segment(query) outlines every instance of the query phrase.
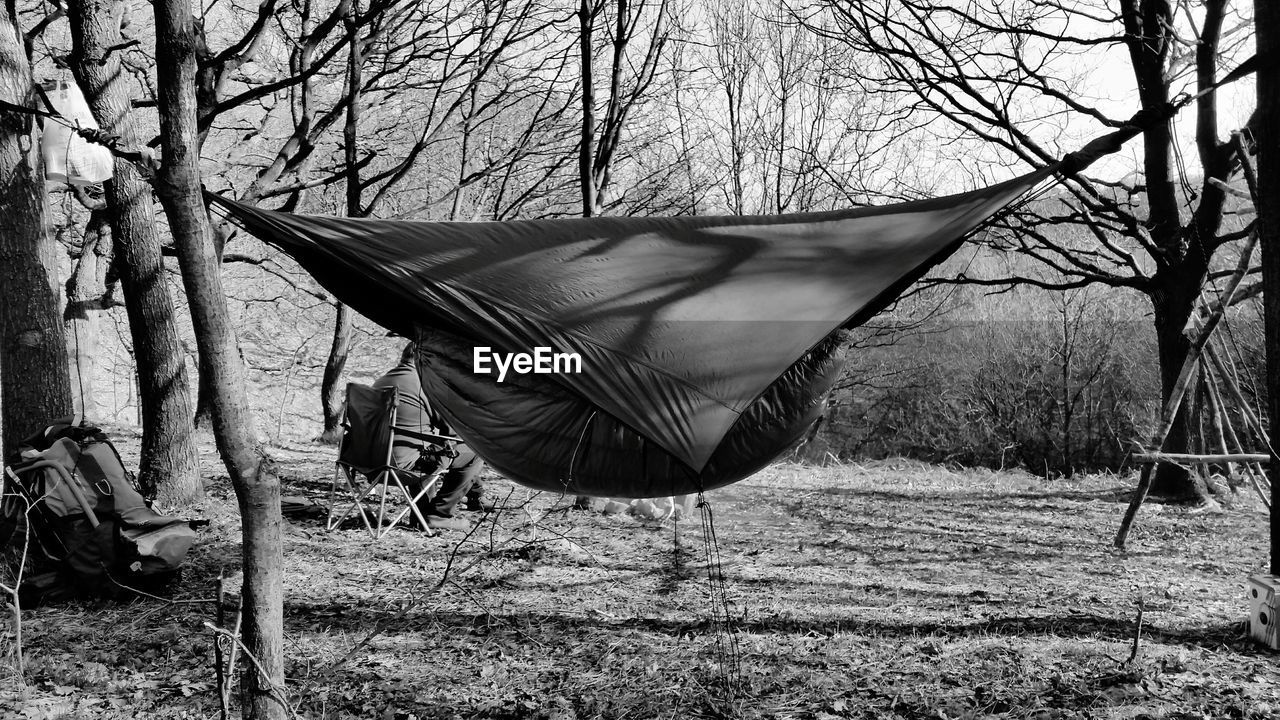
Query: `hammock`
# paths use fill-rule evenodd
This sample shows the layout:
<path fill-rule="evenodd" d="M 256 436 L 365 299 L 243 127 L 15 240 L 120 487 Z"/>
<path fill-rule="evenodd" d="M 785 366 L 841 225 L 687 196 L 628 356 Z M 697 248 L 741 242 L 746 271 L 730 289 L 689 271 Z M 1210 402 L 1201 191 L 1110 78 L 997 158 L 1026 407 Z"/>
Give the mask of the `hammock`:
<path fill-rule="evenodd" d="M 436 223 L 307 216 L 263 210 L 207 193 L 232 221 L 293 257 L 338 299 L 383 326 L 418 341 L 418 367 L 424 389 L 456 431 L 495 469 L 521 484 L 548 491 L 607 497 L 650 498 L 698 493 L 744 479 L 794 445 L 816 421 L 843 366 L 840 350 L 843 331 L 864 323 L 960 246 L 966 236 L 1046 178 L 1076 174 L 1147 128 L 1167 121 L 1194 97 L 1138 113 L 1120 127 L 1052 165 L 997 185 L 961 194 L 894 205 L 798 215 L 653 218 L 597 218 L 477 223 Z M 476 371 L 482 354 L 534 354 L 538 349 L 580 357 L 580 372 L 494 374 Z M 1244 64 L 1218 84 L 1249 71 Z"/>
<path fill-rule="evenodd" d="M 517 482 L 540 489 L 587 495 L 641 498 L 695 493 L 734 482 L 758 470 L 795 443 L 816 420 L 841 369 L 840 330 L 857 326 L 888 305 L 911 283 L 951 254 L 971 231 L 1054 172 L 1050 167 L 992 187 L 953 196 L 888 206 L 804 215 L 653 218 L 600 218 L 478 223 L 434 223 L 305 216 L 263 210 L 211 195 L 232 219 L 252 233 L 288 253 L 340 300 L 388 329 L 419 341 L 419 369 L 424 389 L 453 427 L 491 466 Z M 477 353 L 533 353 L 539 348 L 580 357 L 581 372 L 476 373 Z"/>

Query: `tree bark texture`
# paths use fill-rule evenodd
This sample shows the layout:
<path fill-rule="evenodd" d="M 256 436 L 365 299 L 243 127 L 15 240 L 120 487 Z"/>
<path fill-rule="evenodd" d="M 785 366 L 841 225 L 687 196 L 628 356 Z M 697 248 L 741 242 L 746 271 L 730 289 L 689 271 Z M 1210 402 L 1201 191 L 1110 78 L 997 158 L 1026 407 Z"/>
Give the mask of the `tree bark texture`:
<path fill-rule="evenodd" d="M 72 404 L 61 312 L 61 287 L 55 274 L 58 248 L 48 231 L 44 169 L 40 152 L 39 131 L 33 114 L 0 111 L 0 298 L 0 413 L 4 454 L 15 450 L 20 440 L 45 426 L 49 420 L 72 413 Z M 22 107 L 38 108 L 33 76 L 11 2 L 0 8 L 0 100 Z"/>
<path fill-rule="evenodd" d="M 1166 279 L 1162 284 L 1164 289 L 1152 295 L 1161 385 L 1161 405 L 1166 404 L 1171 396 L 1190 348 L 1190 342 L 1182 332 L 1190 316 L 1201 281 L 1197 280 L 1183 286 L 1175 279 Z M 1150 494 L 1175 501 L 1195 502 L 1206 497 L 1187 468 L 1175 464 L 1161 463 L 1152 480 Z M 1185 402 L 1179 409 L 1162 448 L 1172 452 L 1188 451 L 1193 434 L 1190 416 Z"/>
<path fill-rule="evenodd" d="M 245 646 L 256 662 L 245 663 L 242 685 L 247 695 L 246 717 L 256 720 L 282 720 L 290 714 L 284 698 L 282 548 L 279 480 L 259 444 L 246 393 L 243 370 L 222 286 L 218 256 L 201 192 L 197 117 L 195 43 L 189 0 L 158 0 L 154 3 L 163 165 L 157 179 L 157 189 L 166 211 L 177 247 L 200 356 L 200 369 L 212 391 L 212 421 L 214 437 L 236 492 L 241 513 L 243 578 L 242 607 Z"/>
<path fill-rule="evenodd" d="M 359 130 L 363 59 L 356 27 L 356 18 L 359 12 L 358 3 L 354 1 L 344 21 L 349 36 L 348 43 L 347 93 L 348 99 L 343 133 L 347 216 L 360 218 L 365 214 L 362 205 L 362 189 L 357 145 L 359 137 Z M 321 442 L 338 442 L 342 433 L 341 422 L 345 401 L 341 378 L 349 355 L 352 326 L 351 310 L 344 303 L 337 303 L 331 346 L 324 369 L 321 386 L 321 398 L 324 428 L 320 438 Z"/>
<path fill-rule="evenodd" d="M 1263 266 L 1266 360 L 1266 386 L 1268 398 L 1270 455 L 1269 474 L 1271 482 L 1270 547 L 1270 571 L 1272 575 L 1280 575 L 1280 515 L 1275 508 L 1280 495 L 1276 488 L 1280 475 L 1280 468 L 1277 464 L 1276 449 L 1280 447 L 1280 324 L 1280 73 L 1275 62 L 1262 62 L 1259 67 L 1257 79 L 1258 119 L 1257 127 L 1259 203 L 1259 236 L 1262 249 Z M 1273 56 L 1280 47 L 1280 5 L 1272 0 L 1254 0 L 1257 52 L 1260 57 Z"/>
<path fill-rule="evenodd" d="M 1142 134 L 1145 192 L 1149 207 L 1147 227 L 1154 243 L 1164 251 L 1149 292 L 1154 310 L 1163 402 L 1167 402 L 1190 346 L 1182 333 L 1205 279 L 1213 241 L 1221 222 L 1222 191 L 1206 187 L 1192 218 L 1183 223 L 1177 192 L 1178 174 L 1172 163 L 1173 133 L 1171 124 L 1163 123 L 1148 129 Z M 1143 109 L 1160 110 L 1170 101 L 1170 87 L 1166 76 L 1175 23 L 1173 5 L 1165 0 L 1123 0 L 1120 4 L 1125 27 L 1125 38 L 1138 87 L 1139 98 Z M 1225 177 L 1230 155 L 1218 150 L 1216 119 L 1213 109 L 1216 98 L 1209 97 L 1198 105 L 1197 146 L 1206 173 Z M 1151 484 L 1150 494 L 1172 500 L 1196 502 L 1206 500 L 1208 496 L 1189 471 L 1174 464 L 1161 464 Z M 1192 431 L 1188 413 L 1181 409 L 1164 447 L 1174 452 L 1189 449 Z M 1221 18 L 1211 10 L 1202 31 L 1202 51 L 1216 47 Z M 1216 62 L 1216 57 L 1201 58 L 1199 72 L 1208 74 Z M 1208 4 L 1221 11 L 1222 0 L 1209 0 Z M 1200 76 L 1201 83 L 1212 79 Z"/>
<path fill-rule="evenodd" d="M 86 225 L 80 252 L 66 286 L 67 301 L 63 316 L 69 363 L 69 370 L 74 410 L 79 414 L 90 419 L 97 418 L 99 411 L 94 384 L 94 371 L 98 342 L 99 314 L 111 301 L 106 282 L 106 271 L 111 261 L 111 238 L 106 209 L 92 210 Z"/>
<path fill-rule="evenodd" d="M 188 505 L 203 499 L 204 494 L 193 433 L 190 386 L 174 314 L 174 303 L 166 281 L 161 245 L 155 224 L 155 207 L 151 188 L 133 163 L 118 157 L 114 161 L 113 178 L 105 183 L 106 199 L 136 362 L 143 433 L 138 482 L 145 496 L 158 498 L 167 508 Z M 110 49 L 124 43 L 119 27 L 127 5 L 119 0 L 70 0 L 67 7 L 73 35 L 72 69 L 99 126 L 131 149 L 139 146 L 139 136 L 131 112 L 131 100 L 119 54 Z"/>
<path fill-rule="evenodd" d="M 341 421 L 345 406 L 345 388 L 340 381 L 350 352 L 352 325 L 352 312 L 345 304 L 337 303 L 333 336 L 331 346 L 322 377 L 321 396 L 324 426 L 320 441 L 327 443 L 335 443 L 340 440 L 342 433 Z"/>
<path fill-rule="evenodd" d="M 580 33 L 579 42 L 582 94 L 582 111 L 579 156 L 579 179 L 582 197 L 582 217 L 590 217 L 596 214 L 596 187 L 594 178 L 595 122 L 594 108 L 595 100 L 593 64 L 593 36 L 595 17 L 595 11 L 591 0 L 580 0 L 578 15 Z"/>

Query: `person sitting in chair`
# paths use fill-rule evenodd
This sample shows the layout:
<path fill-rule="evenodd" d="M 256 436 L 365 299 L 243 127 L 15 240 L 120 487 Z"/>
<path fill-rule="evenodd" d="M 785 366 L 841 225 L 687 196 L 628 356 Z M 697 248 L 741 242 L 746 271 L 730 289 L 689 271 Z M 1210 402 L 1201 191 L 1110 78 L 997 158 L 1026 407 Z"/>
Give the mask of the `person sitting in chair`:
<path fill-rule="evenodd" d="M 464 443 L 456 443 L 450 452 L 427 446 L 423 440 L 397 434 L 393 443 L 392 461 L 397 467 L 413 470 L 428 478 L 441 467 L 445 467 L 439 490 L 434 497 L 422 497 L 417 504 L 430 529 L 470 529 L 470 524 L 465 519 L 453 516 L 458 504 L 465 496 L 467 510 L 478 511 L 492 510 L 492 506 L 482 501 L 483 489 L 480 477 L 484 462 Z M 382 389 L 394 387 L 398 389 L 397 427 L 413 432 L 455 435 L 447 423 L 434 409 L 423 391 L 416 366 L 416 344 L 410 341 L 403 350 L 400 363 L 372 384 L 374 388 Z M 420 481 L 408 485 L 409 492 L 416 495 L 422 489 Z"/>

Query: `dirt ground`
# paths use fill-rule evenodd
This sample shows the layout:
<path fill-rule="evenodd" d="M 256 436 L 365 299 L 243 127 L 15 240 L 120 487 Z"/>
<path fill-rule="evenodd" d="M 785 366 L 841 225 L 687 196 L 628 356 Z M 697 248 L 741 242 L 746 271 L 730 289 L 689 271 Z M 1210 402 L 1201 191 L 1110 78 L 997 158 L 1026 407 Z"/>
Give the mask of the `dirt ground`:
<path fill-rule="evenodd" d="M 1047 482 L 1024 473 L 961 470 L 897 461 L 817 467 L 782 464 L 708 496 L 716 542 L 709 547 L 703 512 L 675 523 L 570 510 L 572 498 L 538 495 L 491 477 L 492 496 L 509 509 L 489 516 L 463 543 L 460 532 L 430 537 L 402 528 L 376 543 L 357 525 L 326 534 L 321 517 L 293 517 L 285 528 L 288 695 L 300 718 L 535 718 L 551 720 L 586 718 L 1280 718 L 1280 657 L 1248 640 L 1244 585 L 1266 563 L 1266 514 L 1250 496 L 1218 513 L 1149 504 L 1141 511 L 1126 554 L 1109 547 L 1134 480 L 1111 475 Z M 63 605 L 24 612 L 25 690 L 11 673 L 0 679 L 0 715 L 27 718 L 219 718 L 214 669 L 213 596 L 220 571 L 237 588 L 239 524 L 226 477 L 214 477 L 202 515 L 211 521 L 169 603 L 148 599 Z M 275 450 L 288 495 L 324 497 L 334 449 L 301 443 Z M 136 452 L 136 433 L 116 429 L 126 461 Z M 210 450 L 204 459 L 207 475 L 221 470 Z M 13 648 L 12 622 L 2 644 Z M 718 564 L 723 583 L 708 578 Z"/>

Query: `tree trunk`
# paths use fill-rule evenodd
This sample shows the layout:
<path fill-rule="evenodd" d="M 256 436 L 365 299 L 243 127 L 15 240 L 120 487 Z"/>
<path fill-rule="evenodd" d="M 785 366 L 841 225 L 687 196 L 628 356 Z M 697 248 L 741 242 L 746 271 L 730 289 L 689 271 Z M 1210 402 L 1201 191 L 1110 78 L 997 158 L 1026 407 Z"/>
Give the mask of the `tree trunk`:
<path fill-rule="evenodd" d="M 347 217 L 363 217 L 361 180 L 357 149 L 359 130 L 363 59 L 360 50 L 360 40 L 356 31 L 356 21 L 359 11 L 359 2 L 354 0 L 344 22 L 348 33 L 347 104 L 343 135 Z M 350 309 L 344 303 L 337 303 L 332 341 L 322 378 L 321 395 L 324 429 L 319 439 L 323 442 L 337 442 L 342 435 L 341 420 L 345 397 L 340 381 L 349 355 L 352 320 Z"/>
<path fill-rule="evenodd" d="M 1155 322 L 1158 358 L 1161 380 L 1161 408 L 1167 403 L 1173 391 L 1190 347 L 1190 342 L 1182 332 L 1192 311 L 1202 281 L 1180 277 L 1164 281 L 1165 291 L 1152 294 Z M 1149 495 L 1176 502 L 1197 503 L 1206 501 L 1208 497 L 1203 485 L 1197 482 L 1194 474 L 1177 464 L 1163 463 L 1157 469 L 1149 491 Z M 1189 451 L 1192 435 L 1191 419 L 1185 401 L 1179 408 L 1163 446 L 1166 452 L 1184 453 Z M 1190 263 L 1184 260 L 1178 276 L 1196 274 L 1195 268 L 1186 268 Z"/>
<path fill-rule="evenodd" d="M 15 450 L 20 440 L 45 426 L 50 419 L 70 414 L 72 405 L 60 304 L 61 288 L 55 273 L 58 248 L 48 231 L 45 183 L 38 131 L 34 115 L 0 110 L 0 298 L 0 413 L 4 454 Z M 23 107 L 38 107 L 33 78 L 12 2 L 0 9 L 0 100 Z"/>
<path fill-rule="evenodd" d="M 193 422 L 195 427 L 212 427 L 212 413 L 213 391 L 202 374 L 197 385 L 197 398 Z M 225 245 L 231 234 L 226 223 L 222 223 L 219 227 L 215 227 L 213 232 L 215 254 L 221 264 L 221 262 Z M 237 356 L 243 360 L 243 354 L 237 343 Z"/>
<path fill-rule="evenodd" d="M 245 646 L 256 662 L 246 662 L 241 684 L 247 694 L 246 717 L 256 720 L 283 720 L 289 713 L 284 697 L 282 548 L 279 480 L 257 440 L 245 390 L 243 371 L 222 287 L 219 264 L 199 182 L 195 47 L 191 9 L 188 0 L 159 0 L 154 2 L 161 138 L 164 162 L 157 179 L 157 189 L 168 217 L 178 252 L 200 355 L 200 371 L 211 389 L 213 435 L 236 492 L 242 518 L 243 568 L 242 610 Z"/>
<path fill-rule="evenodd" d="M 73 412 L 91 422 L 100 417 L 100 411 L 94 389 L 95 357 L 98 351 L 99 308 L 97 301 L 87 301 L 69 298 L 63 315 L 64 333 L 67 343 L 67 355 Z"/>
<path fill-rule="evenodd" d="M 1257 123 L 1259 203 L 1259 235 L 1262 252 L 1263 268 L 1266 359 L 1266 387 L 1269 400 L 1269 439 L 1272 457 L 1269 469 L 1272 491 L 1270 521 L 1270 571 L 1272 575 L 1280 575 L 1280 513 L 1275 510 L 1280 493 L 1276 488 L 1280 475 L 1275 449 L 1280 448 L 1280 74 L 1274 62 L 1260 64 L 1257 77 L 1258 119 Z M 1273 56 L 1280 45 L 1280 5 L 1272 1 L 1254 0 L 1257 52 L 1260 57 Z"/>
<path fill-rule="evenodd" d="M 1143 166 L 1150 220 L 1148 229 L 1155 244 L 1166 251 L 1165 266 L 1158 270 L 1154 279 L 1157 289 L 1151 294 L 1155 315 L 1162 407 L 1169 398 L 1190 346 L 1182 332 L 1204 279 L 1204 259 L 1194 256 L 1202 248 L 1188 249 L 1182 225 L 1172 160 L 1172 125 L 1158 124 L 1143 133 Z M 1128 0 L 1120 4 L 1126 42 L 1138 87 L 1138 92 L 1143 109 L 1160 109 L 1168 103 L 1170 90 L 1165 74 L 1172 41 L 1168 31 L 1173 25 L 1172 6 L 1163 0 Z M 1190 473 L 1177 465 L 1161 464 L 1149 491 L 1152 495 L 1180 501 L 1204 500 L 1205 495 L 1198 490 Z M 1186 452 L 1191 437 L 1187 412 L 1180 409 L 1164 446 L 1170 452 Z"/>
<path fill-rule="evenodd" d="M 582 95 L 582 112 L 578 161 L 583 218 L 596 215 L 596 193 L 594 152 L 596 143 L 595 136 L 593 49 L 594 9 L 590 0 L 580 0 L 578 14 L 580 33 L 579 42 Z M 590 496 L 576 496 L 574 508 L 590 509 Z"/>
<path fill-rule="evenodd" d="M 324 428 L 319 440 L 325 443 L 336 443 L 340 440 L 342 433 L 341 421 L 345 406 L 345 391 L 340 381 L 349 355 L 352 324 L 350 309 L 344 304 L 338 302 L 331 348 L 322 377 L 321 397 L 324 420 Z"/>
<path fill-rule="evenodd" d="M 68 347 L 69 369 L 75 410 L 83 416 L 92 419 L 97 417 L 102 407 L 94 384 L 101 311 L 125 305 L 119 282 L 120 269 L 115 257 L 105 200 L 99 208 L 93 208 L 87 222 L 80 256 L 67 283 L 67 302 L 63 318 Z"/>
<path fill-rule="evenodd" d="M 582 111 L 579 153 L 579 180 L 582 198 L 582 217 L 590 217 L 596 214 L 596 187 L 594 178 L 596 169 L 593 157 L 595 148 L 594 81 L 592 57 L 593 51 L 594 9 L 590 0 L 580 0 L 578 15 L 580 31 L 579 45 L 582 94 Z"/>
<path fill-rule="evenodd" d="M 106 211 L 98 208 L 92 211 L 86 224 L 80 253 L 67 284 L 67 302 L 63 317 L 69 364 L 69 371 L 74 411 L 83 417 L 92 419 L 98 417 L 99 411 L 94 390 L 94 360 L 97 353 L 99 319 L 98 314 L 105 306 L 106 294 L 104 264 L 110 262 L 110 256 L 102 248 L 110 246 L 111 240 Z"/>
<path fill-rule="evenodd" d="M 206 428 L 212 426 L 212 393 L 202 372 L 198 375 L 197 390 L 197 400 L 193 418 L 193 427 L 198 428 Z"/>
<path fill-rule="evenodd" d="M 193 504 L 204 497 L 191 418 L 190 392 L 183 350 L 180 343 L 157 230 L 152 190 L 131 161 L 115 158 L 113 178 L 105 183 L 106 198 L 137 368 L 140 410 L 143 428 L 138 481 L 144 496 L 156 498 L 169 507 Z M 123 84 L 124 72 L 117 53 L 110 50 L 124 42 L 119 30 L 126 5 L 118 0 L 70 0 L 68 8 L 73 38 L 72 69 L 99 125 L 107 133 L 119 137 L 125 147 L 138 148 L 138 134 L 131 113 L 131 95 Z"/>

